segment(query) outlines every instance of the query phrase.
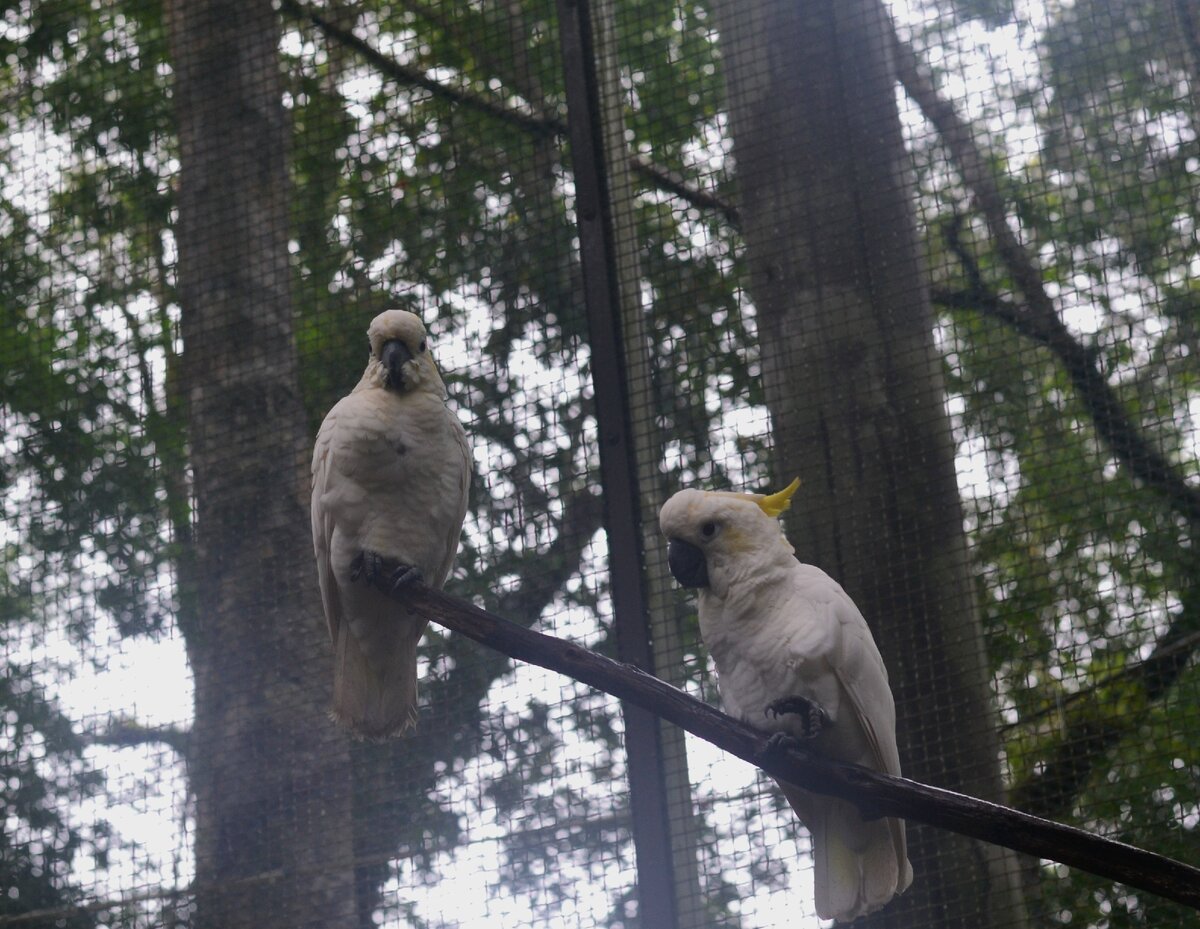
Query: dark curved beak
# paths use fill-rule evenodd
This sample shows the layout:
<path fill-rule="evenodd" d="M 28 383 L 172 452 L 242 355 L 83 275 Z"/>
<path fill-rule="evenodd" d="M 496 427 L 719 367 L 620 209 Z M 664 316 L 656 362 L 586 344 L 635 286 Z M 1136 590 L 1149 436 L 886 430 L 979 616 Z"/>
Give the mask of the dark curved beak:
<path fill-rule="evenodd" d="M 668 547 L 668 565 L 672 574 L 679 584 L 686 588 L 698 588 L 707 587 L 709 583 L 705 555 L 698 547 L 684 540 L 671 538 Z"/>
<path fill-rule="evenodd" d="M 387 373 L 387 386 L 396 389 L 403 389 L 405 382 L 403 370 L 405 364 L 414 357 L 412 352 L 402 340 L 394 339 L 383 343 L 380 359 Z"/>

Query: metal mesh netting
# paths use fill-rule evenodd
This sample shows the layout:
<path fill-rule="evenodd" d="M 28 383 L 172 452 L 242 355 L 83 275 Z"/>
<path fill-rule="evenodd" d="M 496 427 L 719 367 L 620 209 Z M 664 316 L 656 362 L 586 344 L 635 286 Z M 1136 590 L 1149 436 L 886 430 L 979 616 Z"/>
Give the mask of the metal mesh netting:
<path fill-rule="evenodd" d="M 476 466 L 460 551 L 445 590 L 522 624 L 633 662 L 712 704 L 721 700 L 691 596 L 668 575 L 657 510 L 682 485 L 755 492 L 804 481 L 784 524 L 798 555 L 839 579 L 867 616 L 890 672 L 905 774 L 1200 864 L 1200 606 L 1194 538 L 1200 528 L 1198 262 L 1200 15 L 1186 0 L 1040 2 L 823 0 L 309 3 L 5 3 L 0 21 L 0 541 L 1 545 L 0 926 L 440 926 L 817 927 L 809 837 L 765 774 L 578 682 L 510 659 L 432 625 L 422 641 L 417 732 L 385 743 L 352 741 L 328 719 L 333 659 L 315 576 L 308 513 L 309 457 L 321 418 L 363 373 L 368 322 L 392 306 L 421 316 Z M 1195 911 L 1086 873 L 910 823 L 914 886 L 863 927 L 1199 926 Z"/>

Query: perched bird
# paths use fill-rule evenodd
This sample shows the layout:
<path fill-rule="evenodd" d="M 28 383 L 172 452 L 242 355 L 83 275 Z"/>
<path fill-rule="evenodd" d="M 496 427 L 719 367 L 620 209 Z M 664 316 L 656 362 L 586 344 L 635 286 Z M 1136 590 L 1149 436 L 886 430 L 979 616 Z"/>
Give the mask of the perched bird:
<path fill-rule="evenodd" d="M 681 586 L 698 589 L 700 633 L 715 662 L 722 699 L 728 712 L 746 723 L 799 739 L 819 755 L 897 775 L 901 774 L 895 732 L 895 709 L 885 666 L 863 616 L 838 583 L 816 567 L 798 562 L 777 521 L 800 483 L 797 479 L 786 489 L 770 496 L 686 489 L 675 494 L 660 510 L 660 526 L 668 541 L 668 567 Z M 819 916 L 845 922 L 881 907 L 912 882 L 902 819 L 863 820 L 852 804 L 780 782 L 785 797 L 811 833 L 815 863 L 815 906 Z"/>
<path fill-rule="evenodd" d="M 387 564 L 392 571 L 388 581 L 397 587 L 419 580 L 440 589 L 456 556 L 467 500 L 472 458 L 463 427 L 446 404 L 446 390 L 429 349 L 425 328 L 416 314 L 391 309 L 378 315 L 369 326 L 370 357 L 358 386 L 331 409 L 319 430 L 313 454 L 311 510 L 313 538 L 323 605 L 335 652 L 333 716 L 358 736 L 378 739 L 400 734 L 417 723 L 417 644 L 427 624 L 372 584 Z"/>

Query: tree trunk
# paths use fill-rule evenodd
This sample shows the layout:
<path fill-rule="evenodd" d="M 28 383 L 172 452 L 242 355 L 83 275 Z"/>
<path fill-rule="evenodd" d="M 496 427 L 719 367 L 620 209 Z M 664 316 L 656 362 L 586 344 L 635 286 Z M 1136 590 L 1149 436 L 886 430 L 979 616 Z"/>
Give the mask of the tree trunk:
<path fill-rule="evenodd" d="M 326 718 L 331 664 L 314 580 L 307 510 L 308 437 L 300 399 L 289 287 L 286 139 L 275 15 L 268 0 L 176 0 L 167 4 L 175 72 L 174 94 L 180 141 L 178 248 L 184 367 L 196 505 L 195 559 L 197 622 L 186 638 L 197 700 L 189 774 L 196 798 L 196 926 L 219 929 L 350 925 L 354 918 L 348 743 Z"/>
<path fill-rule="evenodd" d="M 991 800 L 1002 800 L 996 721 L 970 573 L 942 377 L 932 337 L 933 317 L 911 203 L 914 193 L 897 109 L 890 22 L 881 0 L 721 0 L 717 6 L 752 297 L 759 313 L 763 375 L 774 426 L 779 483 L 799 474 L 804 482 L 789 521 L 789 535 L 801 560 L 819 565 L 841 582 L 867 616 L 888 666 L 898 708 L 901 759 L 907 776 Z M 1024 922 L 1016 857 L 1002 849 L 923 827 L 909 827 L 915 881 L 905 896 L 859 926 L 1017 927 Z"/>

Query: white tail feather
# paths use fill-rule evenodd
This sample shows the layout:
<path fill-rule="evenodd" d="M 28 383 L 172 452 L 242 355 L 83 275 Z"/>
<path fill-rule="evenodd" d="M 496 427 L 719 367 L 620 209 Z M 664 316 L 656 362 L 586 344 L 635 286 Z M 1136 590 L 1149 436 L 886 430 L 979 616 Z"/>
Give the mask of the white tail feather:
<path fill-rule="evenodd" d="M 821 918 L 846 922 L 881 908 L 911 883 L 912 871 L 904 847 L 903 824 L 890 818 L 864 822 L 853 805 L 826 797 L 816 798 L 799 788 L 785 784 L 784 794 L 810 831 L 814 858 L 815 909 Z"/>
<path fill-rule="evenodd" d="M 388 655 L 368 657 L 363 648 L 363 642 L 353 634 L 350 622 L 344 622 L 339 630 L 336 647 L 332 716 L 359 737 L 370 739 L 383 739 L 401 735 L 417 724 L 416 640 L 400 643 Z"/>

